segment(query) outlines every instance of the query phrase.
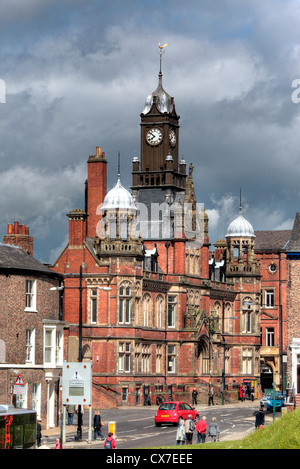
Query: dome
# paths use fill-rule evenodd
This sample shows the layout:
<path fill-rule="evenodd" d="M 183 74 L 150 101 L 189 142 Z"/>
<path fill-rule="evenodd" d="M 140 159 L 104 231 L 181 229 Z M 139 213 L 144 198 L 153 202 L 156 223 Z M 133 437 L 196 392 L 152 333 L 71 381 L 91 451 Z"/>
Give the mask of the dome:
<path fill-rule="evenodd" d="M 159 112 L 164 113 L 166 112 L 170 114 L 173 110 L 174 106 L 173 100 L 169 94 L 163 89 L 162 82 L 162 75 L 160 71 L 159 76 L 159 81 L 157 89 L 151 94 L 146 98 L 145 104 L 143 109 L 142 114 L 147 114 L 151 110 L 153 103 L 154 97 L 156 97 L 156 105 Z"/>
<path fill-rule="evenodd" d="M 226 237 L 255 237 L 254 232 L 254 230 L 251 224 L 240 214 L 236 219 L 232 221 L 228 227 Z"/>
<path fill-rule="evenodd" d="M 103 204 L 101 208 L 102 212 L 108 210 L 117 209 L 132 210 L 136 211 L 136 208 L 134 204 L 134 200 L 132 196 L 129 191 L 122 186 L 119 176 L 117 183 L 107 194 L 104 199 Z"/>

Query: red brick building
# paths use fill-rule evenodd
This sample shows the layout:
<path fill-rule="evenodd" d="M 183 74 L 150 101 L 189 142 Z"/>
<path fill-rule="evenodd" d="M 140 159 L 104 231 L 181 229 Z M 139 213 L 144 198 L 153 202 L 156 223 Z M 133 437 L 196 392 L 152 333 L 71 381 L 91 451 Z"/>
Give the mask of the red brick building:
<path fill-rule="evenodd" d="M 287 354 L 287 380 L 288 386 L 296 397 L 297 405 L 300 406 L 300 318 L 299 314 L 300 304 L 300 290 L 299 286 L 300 278 L 300 213 L 296 213 L 294 223 L 286 249 L 288 263 L 287 270 L 288 291 L 287 292 L 287 343 L 288 347 Z"/>
<path fill-rule="evenodd" d="M 16 222 L 8 227 L 8 233 L 4 238 L 4 243 L 0 245 L 0 287 L 2 293 L 0 297 L 0 404 L 13 404 L 19 407 L 32 408 L 36 409 L 38 417 L 43 419 L 43 427 L 51 427 L 56 425 L 58 418 L 59 378 L 62 366 L 63 356 L 63 329 L 65 324 L 61 319 L 58 294 L 50 291 L 50 288 L 57 287 L 61 282 L 60 276 L 33 258 L 33 239 L 29 234 L 28 228 Z M 20 375 L 19 381 L 22 385 L 14 385 Z"/>
<path fill-rule="evenodd" d="M 237 398 L 239 385 L 245 383 L 258 388 L 260 377 L 260 324 L 259 320 L 260 268 L 254 250 L 254 234 L 252 226 L 241 215 L 229 226 L 226 240 L 219 243 L 210 261 L 209 248 L 208 219 L 204 209 L 197 204 L 193 181 L 193 167 L 190 163 L 187 175 L 185 159 L 179 160 L 179 117 L 176 113 L 174 99 L 164 90 L 160 70 L 157 89 L 147 97 L 141 117 L 141 156 L 133 158 L 131 193 L 121 185 L 120 170 L 115 187 L 107 193 L 107 159 L 99 146 L 87 162 L 87 180 L 85 184 L 85 208 L 69 212 L 69 243 L 52 268 L 64 276 L 64 318 L 69 324 L 66 336 L 65 360 L 76 361 L 79 357 L 79 312 L 81 304 L 82 316 L 82 348 L 83 360 L 93 360 L 93 406 L 143 404 L 149 399 L 154 403 L 158 395 L 190 400 L 192 390 L 196 385 L 203 401 L 207 402 L 210 382 L 214 387 L 217 395 L 227 398 Z"/>
<path fill-rule="evenodd" d="M 287 304 L 288 282 L 288 264 L 286 246 L 290 236 L 291 230 L 279 230 L 277 231 L 256 231 L 255 250 L 256 254 L 259 255 L 261 266 L 261 298 L 260 302 L 261 328 L 261 347 L 260 351 L 261 361 L 261 383 L 263 389 L 271 389 L 274 381 L 277 390 L 287 388 L 287 352 L 288 348 L 287 331 Z"/>

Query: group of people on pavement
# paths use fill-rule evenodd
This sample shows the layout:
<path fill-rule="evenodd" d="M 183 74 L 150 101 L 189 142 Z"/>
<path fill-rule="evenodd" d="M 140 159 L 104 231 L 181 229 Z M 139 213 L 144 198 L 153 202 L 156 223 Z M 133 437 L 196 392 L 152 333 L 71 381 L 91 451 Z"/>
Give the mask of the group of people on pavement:
<path fill-rule="evenodd" d="M 219 438 L 220 433 L 219 426 L 217 422 L 215 417 L 213 417 L 211 423 L 207 426 L 206 416 L 204 416 L 195 423 L 192 418 L 192 415 L 189 415 L 187 420 L 180 419 L 177 429 L 176 438 L 176 445 L 188 445 L 193 443 L 193 439 L 194 431 L 197 435 L 196 443 L 205 443 L 207 434 L 211 439 L 212 442 L 217 441 Z"/>
<path fill-rule="evenodd" d="M 210 384 L 208 394 L 208 404 L 210 405 L 214 405 L 214 389 Z M 192 392 L 192 405 L 197 405 L 197 402 L 198 392 L 196 388 L 194 388 Z"/>

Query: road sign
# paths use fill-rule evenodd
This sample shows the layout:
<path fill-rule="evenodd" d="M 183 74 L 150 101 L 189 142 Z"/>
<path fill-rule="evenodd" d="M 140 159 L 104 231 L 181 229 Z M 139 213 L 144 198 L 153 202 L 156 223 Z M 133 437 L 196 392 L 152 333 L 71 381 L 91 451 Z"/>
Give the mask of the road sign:
<path fill-rule="evenodd" d="M 15 385 L 19 385 L 24 386 L 25 384 L 25 383 L 21 375 L 19 374 L 14 384 Z"/>
<path fill-rule="evenodd" d="M 18 395 L 26 395 L 26 386 L 20 385 L 14 385 L 13 390 L 13 394 Z"/>
<path fill-rule="evenodd" d="M 92 362 L 63 362 L 62 389 L 62 401 L 63 405 L 91 405 L 92 397 Z"/>

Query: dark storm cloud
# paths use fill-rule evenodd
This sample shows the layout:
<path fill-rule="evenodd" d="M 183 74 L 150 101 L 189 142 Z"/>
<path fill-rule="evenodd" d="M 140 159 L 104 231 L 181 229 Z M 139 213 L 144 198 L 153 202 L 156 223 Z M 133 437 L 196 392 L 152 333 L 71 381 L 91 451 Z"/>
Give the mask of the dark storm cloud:
<path fill-rule="evenodd" d="M 131 183 L 131 162 L 135 151 L 139 155 L 139 124 L 145 98 L 156 88 L 159 63 L 158 42 L 169 43 L 163 58 L 163 84 L 167 92 L 175 97 L 176 109 L 181 116 L 180 152 L 188 162 L 194 162 L 194 176 L 198 202 L 204 203 L 210 218 L 211 240 L 225 236 L 227 226 L 238 213 L 240 187 L 243 195 L 243 212 L 256 229 L 271 229 L 290 226 L 295 213 L 299 208 L 299 105 L 292 103 L 292 80 L 300 77 L 300 49 L 298 29 L 299 5 L 297 1 L 263 0 L 227 1 L 131 0 L 127 1 L 39 0 L 0 2 L 0 78 L 5 80 L 7 95 L 5 104 L 0 104 L 1 232 L 6 232 L 6 224 L 17 220 L 28 225 L 35 238 L 35 255 L 45 261 L 54 261 L 66 241 L 67 219 L 65 215 L 70 209 L 84 207 L 83 193 L 87 158 L 100 145 L 108 157 L 109 188 L 115 183 L 117 154 L 121 151 L 122 181 L 128 188 Z"/>

